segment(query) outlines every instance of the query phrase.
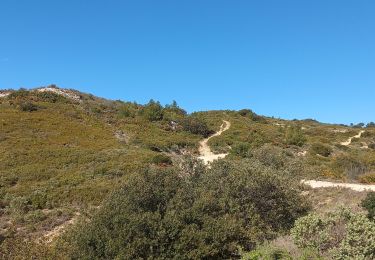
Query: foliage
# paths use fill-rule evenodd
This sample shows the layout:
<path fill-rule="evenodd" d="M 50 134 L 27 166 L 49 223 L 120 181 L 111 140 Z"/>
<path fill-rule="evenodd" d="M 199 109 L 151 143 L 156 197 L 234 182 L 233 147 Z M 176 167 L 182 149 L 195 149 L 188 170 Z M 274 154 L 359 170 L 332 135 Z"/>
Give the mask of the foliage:
<path fill-rule="evenodd" d="M 7 239 L 1 243 L 0 240 L 0 259 L 9 260 L 14 260 L 35 259 L 68 259 L 61 255 L 54 255 L 53 250 L 45 244 L 41 242 L 35 241 L 21 237 L 16 237 L 11 239 Z"/>
<path fill-rule="evenodd" d="M 375 192 L 369 192 L 366 196 L 366 198 L 361 202 L 361 206 L 367 210 L 368 212 L 368 217 L 375 220 Z"/>
<path fill-rule="evenodd" d="M 243 142 L 239 143 L 238 143 L 232 146 L 231 153 L 237 156 L 239 156 L 243 158 L 250 157 L 251 157 L 250 148 L 251 148 L 250 144 Z"/>
<path fill-rule="evenodd" d="M 21 88 L 21 89 L 11 92 L 9 96 L 8 95 L 8 99 L 22 99 L 28 97 L 30 94 L 31 93 L 27 90 L 23 88 Z"/>
<path fill-rule="evenodd" d="M 340 156 L 336 156 L 332 162 L 332 168 L 338 175 L 342 175 L 342 174 L 346 177 L 350 179 L 356 179 L 361 175 L 367 172 L 368 169 L 367 164 L 355 157 L 350 155 L 338 155 Z"/>
<path fill-rule="evenodd" d="M 206 123 L 198 118 L 193 116 L 189 116 L 182 120 L 181 125 L 182 123 L 183 130 L 193 134 L 196 134 L 204 136 L 204 137 L 208 137 L 212 132 L 208 127 Z"/>
<path fill-rule="evenodd" d="M 279 248 L 270 246 L 266 246 L 258 247 L 257 249 L 250 252 L 245 252 L 241 253 L 241 260 L 258 260 L 267 259 L 271 260 L 275 259 L 282 260 L 291 260 L 293 259 L 288 252 Z"/>
<path fill-rule="evenodd" d="M 21 89 L 4 98 L 0 98 L 0 213 L 1 233 L 13 231 L 15 235 L 22 237 L 13 241 L 22 243 L 22 239 L 29 235 L 34 239 L 39 238 L 46 231 L 60 224 L 74 212 L 83 212 L 88 207 L 97 207 L 112 192 L 133 176 L 140 168 L 151 164 L 161 151 L 166 155 L 172 151 L 178 155 L 173 157 L 173 164 L 185 152 L 196 154 L 199 141 L 212 133 L 211 129 L 218 130 L 223 120 L 231 121 L 231 128 L 219 136 L 210 139 L 209 144 L 215 153 L 224 152 L 232 153 L 227 158 L 242 167 L 243 158 L 251 158 L 250 163 L 254 170 L 266 168 L 272 173 L 282 176 L 292 176 L 297 183 L 301 174 L 305 177 L 312 178 L 319 175 L 341 178 L 349 177 L 369 182 L 375 169 L 375 154 L 373 149 L 357 149 L 363 144 L 359 142 L 347 147 L 338 144 L 357 134 L 359 130 L 342 126 L 323 124 L 310 120 L 292 122 L 259 116 L 261 120 L 253 119 L 253 113 L 232 111 L 212 111 L 198 112 L 188 116 L 175 102 L 163 108 L 159 103 L 154 101 L 158 116 L 151 121 L 145 116 L 143 106 L 134 103 L 108 100 L 75 91 L 80 97 L 80 102 L 74 102 L 69 98 L 55 93 Z M 335 149 L 333 155 L 325 158 L 317 156 L 296 157 L 298 148 L 286 145 L 285 139 L 289 123 L 303 127 L 303 136 L 307 138 L 303 148 L 308 150 L 311 144 L 321 143 Z M 195 163 L 190 161 L 189 166 L 176 173 L 179 177 L 196 175 Z M 375 131 L 371 128 L 367 128 L 360 141 L 371 145 L 374 140 Z M 20 103 L 31 103 L 40 108 L 37 112 L 27 113 L 20 110 Z M 255 241 L 259 233 L 253 229 L 271 225 L 260 222 L 255 218 L 251 231 L 254 235 L 250 240 Z M 333 200 L 340 196 L 341 202 L 354 201 L 348 196 L 338 195 L 332 192 Z M 271 213 L 273 205 L 285 205 L 272 197 L 270 203 Z M 230 205 L 220 194 L 221 202 L 214 204 L 215 211 L 218 204 Z M 216 237 L 206 235 L 207 239 L 212 241 L 221 240 Z M 197 237 L 196 243 L 203 240 L 202 230 Z M 236 180 L 221 178 L 226 182 L 238 183 Z M 126 137 L 126 142 L 120 140 L 117 133 Z M 239 204 L 243 202 L 230 200 L 231 205 Z M 272 228 L 265 228 L 265 234 L 269 235 Z M 219 184 L 222 180 L 214 177 L 211 179 Z M 194 194 L 194 201 L 203 196 Z M 199 220 L 208 219 L 201 214 Z M 262 218 L 271 220 L 262 213 Z M 204 194 L 201 187 L 198 194 Z M 251 193 L 257 197 L 259 192 Z M 11 238 L 6 237 L 8 245 Z M 184 122 L 189 122 L 183 129 Z M 254 181 L 262 182 L 255 177 Z M 266 185 L 266 189 L 274 189 Z M 201 174 L 206 171 L 200 169 Z M 173 167 L 160 167 L 168 169 Z M 173 132 L 171 125 L 173 120 Z"/>
<path fill-rule="evenodd" d="M 325 156 L 323 157 L 328 157 L 332 152 L 332 148 L 331 148 L 328 146 L 321 143 L 313 143 L 310 148 L 309 151 L 311 154 Z"/>
<path fill-rule="evenodd" d="M 371 222 L 362 213 L 353 213 L 350 211 L 345 209 L 341 209 L 326 216 L 321 216 L 314 213 L 297 220 L 294 227 L 291 232 L 296 244 L 302 248 L 314 248 L 318 250 L 321 255 L 332 255 L 336 259 L 373 259 L 375 256 L 375 223 Z"/>
<path fill-rule="evenodd" d="M 259 148 L 252 151 L 252 155 L 263 164 L 269 167 L 275 168 L 277 169 L 281 169 L 287 164 L 290 159 L 287 155 L 286 152 L 281 149 L 281 148 L 266 144 Z"/>
<path fill-rule="evenodd" d="M 37 105 L 31 102 L 25 101 L 26 102 L 21 102 L 19 106 L 20 110 L 26 112 L 31 112 L 36 111 L 40 108 Z"/>
<path fill-rule="evenodd" d="M 152 159 L 152 162 L 153 164 L 161 166 L 165 166 L 172 165 L 172 161 L 170 157 L 164 154 L 159 154 L 155 155 Z"/>
<path fill-rule="evenodd" d="M 90 223 L 84 224 L 66 236 L 62 246 L 70 255 L 82 259 L 111 259 L 115 258 L 130 259 L 138 258 L 185 259 L 223 259 L 237 257 L 239 246 L 247 250 L 253 249 L 256 243 L 265 239 L 274 237 L 279 232 L 283 232 L 293 225 L 294 220 L 306 212 L 306 207 L 297 190 L 292 188 L 287 180 L 280 178 L 276 173 L 253 162 L 241 165 L 235 165 L 222 162 L 213 165 L 212 169 L 201 172 L 201 167 L 191 169 L 194 173 L 186 175 L 183 171 L 151 168 L 132 177 L 126 185 L 110 197 Z"/>
<path fill-rule="evenodd" d="M 293 126 L 288 127 L 285 134 L 285 138 L 286 144 L 291 145 L 301 146 L 306 142 L 306 138 L 303 133 L 301 127 L 296 125 L 291 125 Z"/>
<path fill-rule="evenodd" d="M 126 103 L 122 103 L 119 109 L 119 113 L 120 117 L 130 117 L 134 118 L 139 112 L 139 110 L 140 108 L 138 104 L 129 102 L 124 102 Z"/>
<path fill-rule="evenodd" d="M 142 114 L 148 121 L 159 121 L 163 119 L 163 108 L 160 104 L 160 102 L 155 102 L 155 101 L 151 99 L 148 104 L 147 104 L 143 107 Z"/>
<path fill-rule="evenodd" d="M 359 176 L 359 180 L 361 183 L 370 184 L 375 184 L 375 172 L 370 172 L 372 173 L 367 173 Z"/>
<path fill-rule="evenodd" d="M 37 99 L 40 101 L 53 103 L 60 102 L 69 102 L 69 100 L 65 97 L 56 93 L 47 91 L 43 91 L 45 92 L 37 92 L 36 95 Z"/>
<path fill-rule="evenodd" d="M 183 109 L 180 107 L 178 105 L 176 101 L 174 101 L 170 104 L 167 104 L 164 109 L 164 112 L 168 113 L 172 113 L 183 116 L 187 114 L 187 112 Z"/>
<path fill-rule="evenodd" d="M 238 114 L 244 117 L 248 117 L 250 120 L 255 121 L 263 121 L 263 117 L 260 116 L 253 112 L 252 110 L 248 109 L 243 109 L 238 111 Z"/>

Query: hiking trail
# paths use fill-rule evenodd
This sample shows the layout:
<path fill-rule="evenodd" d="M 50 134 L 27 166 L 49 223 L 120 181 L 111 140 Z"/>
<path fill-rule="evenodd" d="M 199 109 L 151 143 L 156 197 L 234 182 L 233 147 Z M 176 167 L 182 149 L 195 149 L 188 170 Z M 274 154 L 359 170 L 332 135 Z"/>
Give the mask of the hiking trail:
<path fill-rule="evenodd" d="M 200 156 L 198 158 L 202 160 L 203 160 L 206 165 L 214 161 L 215 160 L 221 159 L 227 156 L 228 154 L 229 153 L 215 154 L 214 154 L 208 144 L 208 141 L 212 138 L 218 136 L 222 135 L 221 134 L 229 129 L 231 125 L 229 121 L 227 121 L 223 120 L 223 124 L 221 126 L 219 131 L 205 139 L 199 142 L 200 147 L 199 148 L 199 152 Z"/>

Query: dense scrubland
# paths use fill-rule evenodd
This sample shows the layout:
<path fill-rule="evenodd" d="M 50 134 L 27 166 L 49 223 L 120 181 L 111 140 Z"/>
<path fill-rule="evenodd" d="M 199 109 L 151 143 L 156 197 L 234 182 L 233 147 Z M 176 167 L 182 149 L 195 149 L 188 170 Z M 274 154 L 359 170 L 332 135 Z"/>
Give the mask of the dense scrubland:
<path fill-rule="evenodd" d="M 301 179 L 327 179 L 346 182 L 375 183 L 375 124 L 341 125 L 324 124 L 311 119 L 291 121 L 260 116 L 248 109 L 237 111 L 212 111 L 187 113 L 174 102 L 165 106 L 153 100 L 146 104 L 107 100 L 73 90 L 65 90 L 66 96 L 54 92 L 20 89 L 0 98 L 0 258 L 5 259 L 244 259 L 373 259 L 375 255 L 375 194 L 334 188 L 313 190 L 300 184 Z M 209 144 L 215 153 L 230 153 L 227 157 L 207 167 L 197 159 L 199 141 L 218 130 L 223 120 L 230 121 L 231 127 L 221 135 L 210 139 Z M 360 138 L 354 138 L 348 146 L 341 143 L 358 134 L 361 129 L 365 131 Z"/>

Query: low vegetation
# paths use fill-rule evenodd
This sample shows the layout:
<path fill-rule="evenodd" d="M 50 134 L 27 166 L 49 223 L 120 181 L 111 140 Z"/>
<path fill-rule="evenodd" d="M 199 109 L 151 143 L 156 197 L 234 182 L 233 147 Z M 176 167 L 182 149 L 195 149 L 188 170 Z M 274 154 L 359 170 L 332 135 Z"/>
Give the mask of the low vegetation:
<path fill-rule="evenodd" d="M 364 214 L 358 213 L 354 213 L 348 210 L 342 209 L 324 216 L 320 216 L 315 214 L 311 214 L 296 221 L 295 226 L 291 232 L 296 244 L 301 248 L 308 248 L 317 249 L 320 255 L 332 259 L 375 259 L 375 223 L 370 221 Z"/>
<path fill-rule="evenodd" d="M 192 169 L 186 170 L 150 168 L 132 177 L 126 185 L 112 195 L 90 222 L 81 224 L 65 236 L 62 242 L 63 251 L 68 253 L 68 257 L 76 257 L 80 259 L 153 258 L 168 259 L 172 258 L 187 259 L 225 259 L 238 256 L 238 249 L 251 250 L 260 242 L 287 231 L 298 217 L 305 214 L 308 209 L 297 189 L 293 189 L 288 180 L 276 172 L 260 165 L 255 160 L 240 165 L 221 162 L 215 164 L 211 169 L 207 170 L 197 162 Z"/>
<path fill-rule="evenodd" d="M 189 114 L 175 102 L 165 105 L 153 100 L 144 105 L 130 102 L 108 100 L 73 90 L 64 90 L 70 95 L 61 95 L 54 92 L 20 89 L 0 99 L 0 259 L 58 259 L 62 257 L 75 259 L 146 258 L 218 259 L 222 258 L 269 259 L 315 259 L 321 257 L 370 257 L 371 245 L 357 239 L 351 231 L 353 225 L 371 237 L 373 218 L 373 196 L 363 193 L 352 194 L 347 190 L 301 191 L 299 184 L 300 179 L 325 178 L 374 184 L 375 152 L 371 145 L 375 142 L 375 129 L 372 124 L 351 126 L 322 124 L 314 120 L 284 120 L 260 116 L 249 109 L 237 111 L 208 111 Z M 332 228 L 338 226 L 343 233 L 336 245 L 317 244 L 314 237 L 303 239 L 293 235 L 295 242 L 290 236 L 290 229 L 297 235 L 300 227 L 311 224 L 304 222 L 309 217 L 327 224 L 319 231 L 332 237 Z M 224 119 L 230 121 L 231 127 L 221 135 L 211 138 L 208 143 L 215 153 L 229 153 L 224 161 L 216 162 L 209 170 L 194 159 L 198 152 L 199 141 L 209 136 L 219 129 Z M 79 221 L 51 243 L 43 243 L 47 235 L 66 226 L 78 215 L 82 216 Z M 350 213 L 329 213 L 342 204 L 353 206 Z M 363 129 L 365 133 L 349 145 L 339 145 Z M 357 252 L 344 241 L 356 241 Z M 370 217 L 363 220 L 365 209 Z M 314 241 L 315 247 L 306 246 Z"/>

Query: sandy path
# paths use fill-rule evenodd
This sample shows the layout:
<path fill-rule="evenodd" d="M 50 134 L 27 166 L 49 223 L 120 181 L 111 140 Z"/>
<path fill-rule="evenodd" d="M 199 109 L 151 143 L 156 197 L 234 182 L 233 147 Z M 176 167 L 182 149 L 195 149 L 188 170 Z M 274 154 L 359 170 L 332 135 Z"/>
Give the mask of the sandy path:
<path fill-rule="evenodd" d="M 80 215 L 81 214 L 77 212 L 71 219 L 58 226 L 57 226 L 53 229 L 45 234 L 44 237 L 45 238 L 47 243 L 51 243 L 54 239 L 61 235 L 66 229 L 68 227 L 77 223 L 78 219 L 78 218 Z"/>
<path fill-rule="evenodd" d="M 352 190 L 361 192 L 366 191 L 375 191 L 375 185 L 358 184 L 350 183 L 338 183 L 325 181 L 307 180 L 302 180 L 301 183 L 305 184 L 313 188 L 320 188 L 335 187 L 339 187 L 352 189 Z"/>
<path fill-rule="evenodd" d="M 203 160 L 205 164 L 209 164 L 209 163 L 214 161 L 215 160 L 221 159 L 227 156 L 228 155 L 227 153 L 221 154 L 214 154 L 211 150 L 208 144 L 209 140 L 214 137 L 219 136 L 225 131 L 229 129 L 231 125 L 229 121 L 227 121 L 223 120 L 223 124 L 221 126 L 219 131 L 207 138 L 203 140 L 198 144 L 200 144 L 199 151 L 200 156 L 198 158 Z"/>
<path fill-rule="evenodd" d="M 350 145 L 352 143 L 352 139 L 356 138 L 360 138 L 365 131 L 363 130 L 362 130 L 358 133 L 360 134 L 354 135 L 356 136 L 351 137 L 346 141 L 340 143 L 341 145 L 346 146 Z"/>

